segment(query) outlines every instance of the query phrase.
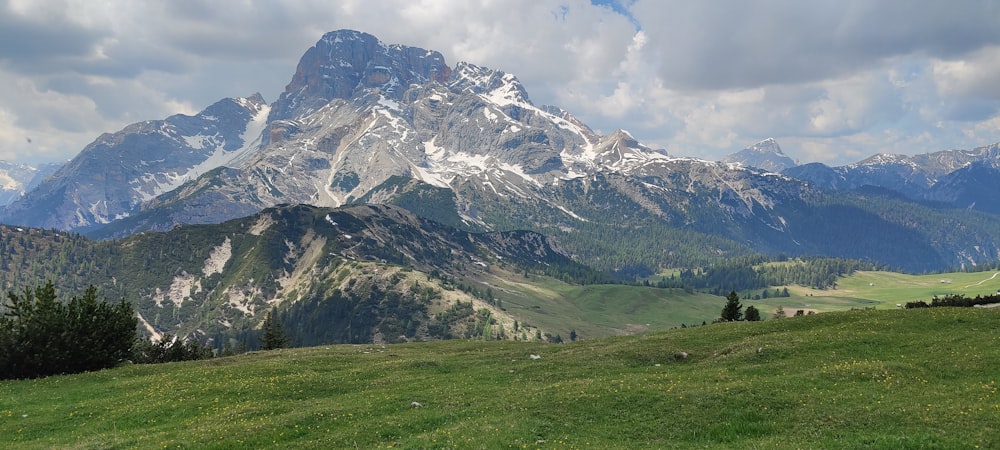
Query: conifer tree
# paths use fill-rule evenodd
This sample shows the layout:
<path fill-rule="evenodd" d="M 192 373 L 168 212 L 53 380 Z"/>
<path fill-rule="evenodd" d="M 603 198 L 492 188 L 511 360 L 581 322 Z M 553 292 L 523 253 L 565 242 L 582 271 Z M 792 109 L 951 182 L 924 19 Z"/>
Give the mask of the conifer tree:
<path fill-rule="evenodd" d="M 740 303 L 739 295 L 735 291 L 731 291 L 727 298 L 727 302 L 722 311 L 720 317 L 722 321 L 741 321 L 743 316 L 742 310 L 742 306 Z"/>
<path fill-rule="evenodd" d="M 263 339 L 262 348 L 265 350 L 270 350 L 279 348 L 283 348 L 286 344 L 286 339 L 280 323 L 274 313 L 273 307 L 266 315 L 263 325 Z"/>
<path fill-rule="evenodd" d="M 130 303 L 123 301 L 113 305 L 104 300 L 98 302 L 95 288 L 91 286 L 82 297 L 74 297 L 66 303 L 58 302 L 53 284 L 50 280 L 46 285 L 24 290 L 21 294 L 9 291 L 6 311 L 0 321 L 0 378 L 29 378 L 66 373 L 75 373 L 112 367 L 130 356 L 131 347 L 137 336 L 137 319 Z"/>
<path fill-rule="evenodd" d="M 751 305 L 746 308 L 745 314 L 745 321 L 760 321 L 761 317 L 760 313 L 758 309 Z"/>

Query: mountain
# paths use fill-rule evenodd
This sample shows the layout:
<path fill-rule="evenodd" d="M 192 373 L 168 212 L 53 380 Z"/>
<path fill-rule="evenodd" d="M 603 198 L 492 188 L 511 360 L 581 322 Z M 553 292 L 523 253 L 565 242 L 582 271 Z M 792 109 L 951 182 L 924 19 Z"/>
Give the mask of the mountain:
<path fill-rule="evenodd" d="M 46 180 L 7 207 L 0 218 L 5 222 L 40 227 L 73 230 L 92 228 L 134 214 L 143 204 L 215 168 L 233 164 L 253 153 L 259 147 L 259 136 L 270 108 L 259 94 L 244 98 L 220 100 L 195 116 L 175 115 L 164 120 L 146 121 L 131 125 L 116 133 L 102 135 Z"/>
<path fill-rule="evenodd" d="M 943 202 L 958 207 L 962 207 L 996 214 L 1000 214 L 1000 174 L 1000 165 L 983 161 L 972 163 L 941 177 L 923 197 L 929 200 Z"/>
<path fill-rule="evenodd" d="M 1000 143 L 969 150 L 949 150 L 912 156 L 884 154 L 876 155 L 854 164 L 837 167 L 830 167 L 816 163 L 785 169 L 782 174 L 810 182 L 814 187 L 830 190 L 849 190 L 870 186 L 888 189 L 914 200 L 941 202 L 955 208 L 968 208 L 993 213 L 999 212 L 994 199 L 1000 193 L 1000 189 L 990 180 L 1000 174 Z"/>
<path fill-rule="evenodd" d="M 303 55 L 290 82 L 274 104 L 267 106 L 260 97 L 220 101 L 197 115 L 140 123 L 96 140 L 54 177 L 11 205 L 1 219 L 8 223 L 84 231 L 97 238 L 120 238 L 143 231 L 172 229 L 181 224 L 212 224 L 243 217 L 280 204 L 308 204 L 328 208 L 368 201 L 404 206 L 428 218 L 469 231 L 530 229 L 554 237 L 568 254 L 587 265 L 627 277 L 647 275 L 663 268 L 710 266 L 740 255 L 825 255 L 870 260 L 909 270 L 930 270 L 996 261 L 1000 256 L 1000 227 L 994 217 L 965 209 L 944 211 L 884 192 L 856 191 L 830 193 L 819 182 L 748 167 L 751 155 L 761 156 L 753 164 L 787 164 L 774 140 L 766 140 L 744 152 L 746 165 L 671 156 L 643 145 L 623 129 L 602 136 L 559 107 L 535 105 L 515 75 L 465 62 L 448 67 L 439 52 L 382 42 L 367 33 L 343 30 L 327 33 Z M 890 189 L 926 185 L 932 177 L 912 165 L 942 167 L 978 156 L 961 152 L 918 161 L 877 157 L 851 170 L 834 168 L 828 178 L 852 189 L 872 183 L 855 184 L 867 172 L 897 175 Z"/>
<path fill-rule="evenodd" d="M 0 207 L 8 205 L 23 196 L 25 192 L 30 191 L 48 177 L 57 171 L 60 166 L 59 164 L 43 164 L 35 166 L 0 161 Z"/>
<path fill-rule="evenodd" d="M 796 166 L 796 162 L 783 153 L 777 142 L 772 138 L 768 138 L 738 152 L 727 156 L 722 160 L 725 162 L 738 163 L 748 167 L 756 168 L 770 172 L 781 173 L 782 171 Z"/>
<path fill-rule="evenodd" d="M 482 319 L 513 332 L 515 317 L 503 310 L 492 294 L 492 286 L 525 282 L 529 274 L 547 274 L 570 280 L 601 280 L 603 275 L 570 260 L 541 235 L 530 231 L 469 233 L 421 218 L 397 206 L 355 205 L 334 209 L 286 205 L 266 209 L 255 215 L 218 224 L 181 226 L 167 233 L 143 233 L 116 241 L 92 241 L 78 235 L 39 229 L 16 229 L 0 226 L 0 284 L 9 289 L 44 282 L 43 277 L 58 280 L 60 289 L 73 291 L 94 283 L 107 295 L 131 300 L 148 335 L 156 337 L 168 334 L 187 338 L 236 339 L 258 327 L 269 309 L 277 307 L 297 330 L 296 335 L 312 343 L 355 342 L 388 342 L 465 336 L 468 330 L 483 331 Z M 538 328 L 523 323 L 519 330 L 534 335 Z M 513 294 L 522 300 L 529 297 L 524 292 Z"/>

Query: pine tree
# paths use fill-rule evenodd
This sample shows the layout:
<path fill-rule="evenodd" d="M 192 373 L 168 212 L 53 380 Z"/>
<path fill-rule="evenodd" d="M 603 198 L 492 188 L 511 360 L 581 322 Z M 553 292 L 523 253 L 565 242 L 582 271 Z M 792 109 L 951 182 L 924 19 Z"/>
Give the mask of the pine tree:
<path fill-rule="evenodd" d="M 53 283 L 49 281 L 46 285 L 24 290 L 22 295 L 12 292 L 8 293 L 7 310 L 0 319 L 0 378 L 30 378 L 65 373 L 75 373 L 112 367 L 126 359 L 137 336 L 137 320 L 131 305 L 124 301 L 114 305 L 97 300 L 96 288 L 91 286 L 82 297 L 74 297 L 65 304 L 58 301 Z"/>
<path fill-rule="evenodd" d="M 752 306 L 748 306 L 745 312 L 745 321 L 760 321 L 761 319 L 760 313 L 758 309 L 751 305 Z"/>
<path fill-rule="evenodd" d="M 743 314 L 739 296 L 735 291 L 731 291 L 727 298 L 727 302 L 722 311 L 720 317 L 722 321 L 738 321 L 742 320 Z"/>
<path fill-rule="evenodd" d="M 271 350 L 281 348 L 286 345 L 286 339 L 280 323 L 274 313 L 273 307 L 266 315 L 263 325 L 263 339 L 262 348 L 265 350 Z"/>

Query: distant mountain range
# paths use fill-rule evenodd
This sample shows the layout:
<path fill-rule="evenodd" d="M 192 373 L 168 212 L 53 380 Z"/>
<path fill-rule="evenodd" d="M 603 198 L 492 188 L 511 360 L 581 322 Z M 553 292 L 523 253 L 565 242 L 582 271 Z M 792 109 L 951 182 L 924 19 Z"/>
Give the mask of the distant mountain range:
<path fill-rule="evenodd" d="M 912 156 L 885 154 L 878 154 L 856 163 L 837 167 L 831 167 L 821 163 L 811 163 L 799 165 L 783 153 L 775 140 L 770 138 L 724 158 L 723 161 L 738 163 L 744 166 L 782 174 L 808 182 L 812 187 L 832 191 L 849 191 L 869 187 L 881 188 L 893 191 L 913 200 L 939 203 L 947 207 L 972 209 L 1000 215 L 1000 142 L 970 150 L 948 150 Z"/>
<path fill-rule="evenodd" d="M 819 163 L 814 163 L 785 169 L 781 173 L 795 178 L 807 181 L 817 188 L 829 190 L 851 190 L 869 186 L 888 189 L 914 200 L 939 202 L 948 207 L 973 209 L 1000 215 L 1000 149 L 999 143 L 970 150 L 950 150 L 912 156 L 879 154 L 854 164 L 832 168 Z"/>
<path fill-rule="evenodd" d="M 59 164 L 43 164 L 35 166 L 0 161 L 0 206 L 7 205 L 19 199 L 28 191 L 32 190 L 37 186 L 46 178 L 56 172 L 60 166 Z"/>
<path fill-rule="evenodd" d="M 908 157 L 880 155 L 854 165 L 832 168 L 817 164 L 796 165 L 771 138 L 718 162 L 673 156 L 643 145 L 622 129 L 603 136 L 558 107 L 535 105 L 514 75 L 464 62 L 449 67 L 440 52 L 380 42 L 369 34 L 346 30 L 328 33 L 306 51 L 285 90 L 272 105 L 258 95 L 219 101 L 198 114 L 138 123 L 99 138 L 54 175 L 5 208 L 0 218 L 5 223 L 85 232 L 96 237 L 121 237 L 144 231 L 169 230 L 180 224 L 210 224 L 247 216 L 282 203 L 332 207 L 364 202 L 400 205 L 424 217 L 470 231 L 528 229 L 552 236 L 576 261 L 628 276 L 674 267 L 705 267 L 732 257 L 753 254 L 819 255 L 866 259 L 909 270 L 935 270 L 1000 260 L 1000 226 L 997 220 L 997 146 Z"/>

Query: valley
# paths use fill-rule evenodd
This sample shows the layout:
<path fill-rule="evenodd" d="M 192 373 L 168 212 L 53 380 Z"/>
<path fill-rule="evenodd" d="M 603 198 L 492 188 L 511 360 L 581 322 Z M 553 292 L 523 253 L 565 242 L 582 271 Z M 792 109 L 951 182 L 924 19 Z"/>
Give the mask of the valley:
<path fill-rule="evenodd" d="M 659 2 L 650 0 L 358 2 L 0 2 L 0 201 L 0 425 L 3 449 L 158 448 L 972 449 L 1000 447 L 1000 91 L 994 76 L 1000 56 L 997 2 Z"/>

